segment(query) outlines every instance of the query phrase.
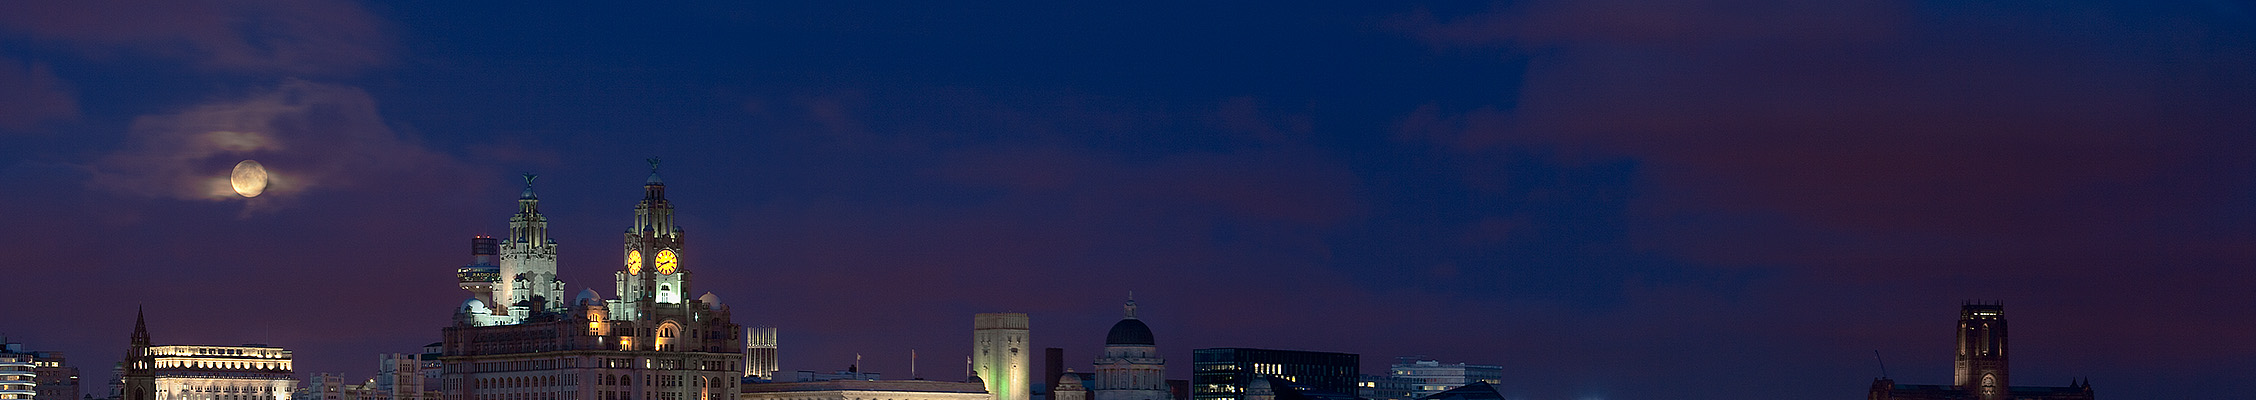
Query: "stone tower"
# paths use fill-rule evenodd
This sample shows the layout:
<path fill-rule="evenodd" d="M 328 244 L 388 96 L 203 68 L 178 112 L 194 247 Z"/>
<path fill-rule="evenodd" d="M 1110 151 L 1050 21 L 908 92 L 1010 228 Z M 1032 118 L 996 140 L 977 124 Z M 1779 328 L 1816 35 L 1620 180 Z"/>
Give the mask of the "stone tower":
<path fill-rule="evenodd" d="M 636 205 L 634 222 L 624 234 L 624 268 L 614 274 L 620 305 L 612 308 L 612 319 L 643 321 L 656 309 L 664 308 L 680 314 L 687 310 L 685 298 L 689 290 L 689 271 L 683 268 L 684 232 L 674 221 L 674 208 L 666 197 L 665 186 L 657 171 L 658 160 L 653 157 L 650 161 L 651 173 L 645 183 L 645 197 Z"/>
<path fill-rule="evenodd" d="M 2007 337 L 2007 325 L 2002 313 L 2002 304 L 1964 304 L 1962 308 L 1962 317 L 1959 323 L 1955 362 L 1954 386 L 1971 393 L 1976 399 L 1991 400 L 2008 398 L 2010 388 L 2008 370 Z"/>
<path fill-rule="evenodd" d="M 1158 355 L 1154 338 L 1148 326 L 1138 319 L 1135 301 L 1131 298 L 1124 304 L 1124 318 L 1113 326 L 1108 333 L 1103 356 L 1095 361 L 1095 381 L 1088 384 L 1095 400 L 1168 400 L 1172 398 L 1164 376 L 1164 359 Z"/>
<path fill-rule="evenodd" d="M 1022 313 L 983 313 L 975 315 L 974 328 L 973 370 L 976 378 L 985 384 L 988 391 L 994 395 L 996 400 L 1030 400 L 1031 395 L 1029 333 L 1029 320 L 1027 315 Z"/>
<path fill-rule="evenodd" d="M 546 219 L 539 211 L 537 197 L 531 188 L 535 175 L 525 174 L 526 186 L 519 199 L 519 210 L 511 219 L 509 237 L 499 245 L 499 274 L 493 296 L 501 300 L 499 304 L 489 304 L 495 313 L 506 313 L 512 322 L 521 321 L 535 313 L 559 311 L 564 308 L 563 290 L 564 283 L 557 278 L 557 254 L 555 241 L 547 235 Z"/>
<path fill-rule="evenodd" d="M 147 330 L 143 313 L 137 309 L 135 328 L 132 334 L 130 347 L 125 359 L 122 363 L 122 380 L 121 400 L 156 400 L 156 390 L 153 370 L 155 366 L 150 353 L 152 342 Z"/>

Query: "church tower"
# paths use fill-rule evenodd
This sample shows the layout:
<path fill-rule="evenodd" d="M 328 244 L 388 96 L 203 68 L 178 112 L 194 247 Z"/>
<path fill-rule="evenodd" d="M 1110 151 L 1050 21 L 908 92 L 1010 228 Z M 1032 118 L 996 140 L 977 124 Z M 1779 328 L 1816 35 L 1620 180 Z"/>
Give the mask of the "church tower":
<path fill-rule="evenodd" d="M 557 278 L 557 254 L 555 241 L 548 236 L 546 218 L 538 211 L 539 200 L 531 188 L 536 175 L 525 174 L 526 186 L 519 199 L 519 210 L 511 219 L 509 237 L 500 244 L 499 277 L 493 296 L 502 299 L 499 304 L 490 305 L 494 312 L 507 314 L 512 322 L 522 321 L 533 314 L 564 310 L 563 288 L 565 284 Z"/>
<path fill-rule="evenodd" d="M 1115 324 L 1108 333 L 1103 357 L 1095 360 L 1095 381 L 1089 384 L 1094 400 L 1164 400 L 1173 399 L 1164 377 L 1164 359 L 1158 355 L 1154 338 L 1148 326 L 1137 318 L 1137 306 L 1131 295 L 1123 307 L 1125 317 Z"/>
<path fill-rule="evenodd" d="M 2008 376 L 2007 333 L 2006 319 L 2002 316 L 2002 304 L 1963 304 L 1962 309 L 1962 318 L 1959 322 L 1955 363 L 1954 386 L 1973 395 L 1975 399 L 1986 400 L 2007 399 L 2010 389 Z"/>
<path fill-rule="evenodd" d="M 121 400 L 155 400 L 156 389 L 153 370 L 155 366 L 150 353 L 152 342 L 147 330 L 143 313 L 137 308 L 135 327 L 131 337 L 131 345 L 123 363 L 122 389 Z"/>

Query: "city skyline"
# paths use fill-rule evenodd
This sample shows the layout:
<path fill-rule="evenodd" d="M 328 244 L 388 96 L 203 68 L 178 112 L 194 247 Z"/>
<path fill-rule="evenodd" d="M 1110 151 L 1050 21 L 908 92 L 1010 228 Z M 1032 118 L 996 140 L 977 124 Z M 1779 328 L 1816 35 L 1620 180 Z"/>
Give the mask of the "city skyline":
<path fill-rule="evenodd" d="M 2014 315 L 2012 384 L 2058 386 L 2084 378 L 2107 399 L 2234 397 L 2256 367 L 2256 281 L 2256 60 L 2256 5 L 2232 1 L 2165 3 L 2106 0 L 1984 4 L 1750 0 L 1115 4 L 753 3 L 500 5 L 416 0 L 190 0 L 171 2 L 0 2 L 0 186 L 0 274 L 0 334 L 30 350 L 65 352 L 98 394 L 142 307 L 158 344 L 269 344 L 292 350 L 297 373 L 365 377 L 379 354 L 416 352 L 439 337 L 467 295 L 454 278 L 471 236 L 505 237 L 528 172 L 536 181 L 567 297 L 590 288 L 609 299 L 651 156 L 661 158 L 698 293 L 714 292 L 740 325 L 776 327 L 781 373 L 837 371 L 853 364 L 906 379 L 913 350 L 923 379 L 959 380 L 976 313 L 1026 313 L 1032 349 L 1065 348 L 1069 368 L 1090 373 L 1130 291 L 1172 379 L 1187 379 L 1194 349 L 1253 348 L 1360 354 L 1366 372 L 1408 355 L 1500 367 L 1506 399 L 1856 398 L 1883 374 L 1918 385 L 1950 380 L 1955 306 L 2001 301 Z"/>

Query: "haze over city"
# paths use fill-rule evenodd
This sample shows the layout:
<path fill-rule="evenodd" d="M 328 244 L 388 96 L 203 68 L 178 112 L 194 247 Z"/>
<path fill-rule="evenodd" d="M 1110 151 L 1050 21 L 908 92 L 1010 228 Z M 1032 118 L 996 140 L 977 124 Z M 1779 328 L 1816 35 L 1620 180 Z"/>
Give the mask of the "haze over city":
<path fill-rule="evenodd" d="M 2106 399 L 2241 398 L 2256 367 L 2256 147 L 2256 5 L 2246 1 L 2076 1 L 1978 4 L 1870 1 L 1186 2 L 503 4 L 424 1 L 0 1 L 0 177 L 1 337 L 30 349 L 65 352 L 82 372 L 80 392 L 102 398 L 141 311 L 156 344 L 269 345 L 293 351 L 296 375 L 368 376 L 379 353 L 422 353 L 471 297 L 457 282 L 474 236 L 508 237 L 531 173 L 565 298 L 588 289 L 615 300 L 622 242 L 658 170 L 695 284 L 681 302 L 711 291 L 736 325 L 776 327 L 781 371 L 881 371 L 887 379 L 963 380 L 977 313 L 1025 313 L 1031 349 L 1065 348 L 1067 366 L 1090 373 L 1131 295 L 1171 379 L 1191 380 L 1194 349 L 1254 348 L 1356 353 L 1363 373 L 1386 372 L 1399 356 L 1502 367 L 1495 389 L 1506 399 L 1859 398 L 1883 375 L 1906 384 L 1951 385 L 1962 305 L 2000 304 L 2014 322 L 2012 386 L 2067 386 L 2085 380 Z"/>

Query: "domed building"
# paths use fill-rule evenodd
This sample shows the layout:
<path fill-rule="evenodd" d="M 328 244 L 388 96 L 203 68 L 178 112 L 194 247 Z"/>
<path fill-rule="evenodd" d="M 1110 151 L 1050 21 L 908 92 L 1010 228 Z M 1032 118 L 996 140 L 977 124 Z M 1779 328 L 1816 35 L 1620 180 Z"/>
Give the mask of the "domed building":
<path fill-rule="evenodd" d="M 1149 327 L 1137 318 L 1135 302 L 1131 297 L 1124 306 L 1124 319 L 1116 323 L 1107 334 L 1104 356 L 1095 361 L 1095 381 L 1083 383 L 1091 390 L 1093 400 L 1168 400 L 1173 399 L 1164 376 L 1165 360 L 1158 355 L 1155 338 Z"/>

